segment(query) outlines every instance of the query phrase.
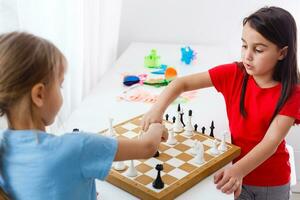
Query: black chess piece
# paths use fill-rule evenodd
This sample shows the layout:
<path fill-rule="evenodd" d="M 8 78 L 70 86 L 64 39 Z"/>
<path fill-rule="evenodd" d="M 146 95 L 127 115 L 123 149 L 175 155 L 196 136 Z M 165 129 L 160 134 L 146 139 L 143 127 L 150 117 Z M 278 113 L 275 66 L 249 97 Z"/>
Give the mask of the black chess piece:
<path fill-rule="evenodd" d="M 180 120 L 183 126 L 184 128 L 185 126 L 185 122 L 184 124 L 183 117 L 184 113 L 182 111 L 180 114 Z"/>
<path fill-rule="evenodd" d="M 153 157 L 159 157 L 160 154 L 158 150 L 154 155 Z"/>
<path fill-rule="evenodd" d="M 157 164 L 155 168 L 158 172 L 157 176 L 153 183 L 152 184 L 153 187 L 157 189 L 161 189 L 164 188 L 164 182 L 162 181 L 160 171 L 164 170 L 163 169 L 163 165 L 161 164 Z"/>
<path fill-rule="evenodd" d="M 167 113 L 165 116 L 166 121 L 168 121 L 169 117 L 169 115 Z"/>
<path fill-rule="evenodd" d="M 75 128 L 71 131 L 74 132 L 79 132 L 79 129 L 77 128 Z"/>
<path fill-rule="evenodd" d="M 172 122 L 175 123 L 176 117 L 174 116 L 173 115 Z"/>
<path fill-rule="evenodd" d="M 188 116 L 192 116 L 192 110 L 189 110 L 188 115 Z"/>
<path fill-rule="evenodd" d="M 203 125 L 202 130 L 202 134 L 205 134 L 205 131 L 206 129 Z"/>
<path fill-rule="evenodd" d="M 194 126 L 194 131 L 197 132 L 198 125 L 196 123 Z"/>
<path fill-rule="evenodd" d="M 215 127 L 214 126 L 214 121 L 211 122 L 210 131 L 210 136 L 213 137 L 214 137 L 214 135 L 213 131 Z"/>
<path fill-rule="evenodd" d="M 182 111 L 181 110 L 180 104 L 178 104 L 177 111 L 178 112 Z"/>

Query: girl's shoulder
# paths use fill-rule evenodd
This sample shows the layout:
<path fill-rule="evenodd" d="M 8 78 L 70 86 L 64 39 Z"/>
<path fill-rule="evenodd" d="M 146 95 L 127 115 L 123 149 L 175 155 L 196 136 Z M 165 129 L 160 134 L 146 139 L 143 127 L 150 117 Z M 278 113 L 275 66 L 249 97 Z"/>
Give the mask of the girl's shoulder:
<path fill-rule="evenodd" d="M 296 84 L 293 88 L 291 92 L 290 98 L 295 98 L 299 100 L 300 103 L 300 84 Z"/>
<path fill-rule="evenodd" d="M 287 100 L 279 113 L 280 114 L 281 114 L 293 117 L 296 119 L 295 122 L 295 124 L 300 124 L 300 84 L 298 84 L 294 86 L 290 95 L 288 99 Z"/>
<path fill-rule="evenodd" d="M 300 84 L 296 84 L 294 88 L 294 92 L 299 93 L 300 91 Z"/>

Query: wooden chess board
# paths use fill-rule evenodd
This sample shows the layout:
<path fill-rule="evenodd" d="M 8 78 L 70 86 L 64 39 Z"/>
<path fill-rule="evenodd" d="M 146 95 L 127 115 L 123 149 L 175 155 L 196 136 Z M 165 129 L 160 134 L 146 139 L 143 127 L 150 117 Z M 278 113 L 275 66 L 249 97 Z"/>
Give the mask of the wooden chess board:
<path fill-rule="evenodd" d="M 159 157 L 142 160 L 134 160 L 134 164 L 138 172 L 137 177 L 129 177 L 125 175 L 125 173 L 131 161 L 125 161 L 126 169 L 122 171 L 118 171 L 112 168 L 108 177 L 107 181 L 116 186 L 142 199 L 173 199 L 216 171 L 230 162 L 240 154 L 240 148 L 227 142 L 227 150 L 217 156 L 210 154 L 209 150 L 213 144 L 214 138 L 207 135 L 196 132 L 190 138 L 181 133 L 175 133 L 175 137 L 178 142 L 176 145 L 169 145 L 166 143 L 161 143 L 159 149 L 160 154 Z M 139 127 L 142 116 L 139 116 L 114 126 L 118 138 L 126 138 L 133 139 L 138 138 L 140 131 L 140 127 Z M 206 162 L 200 165 L 193 162 L 195 156 L 191 154 L 192 147 L 195 139 L 201 141 L 204 147 L 204 157 Z M 158 164 L 163 164 L 163 171 L 161 171 L 161 176 L 165 186 L 163 189 L 157 189 L 153 188 L 152 183 L 156 178 L 157 174 L 155 167 Z M 171 122 L 165 121 L 164 122 L 167 128 L 172 126 Z M 107 130 L 99 132 L 103 133 Z"/>

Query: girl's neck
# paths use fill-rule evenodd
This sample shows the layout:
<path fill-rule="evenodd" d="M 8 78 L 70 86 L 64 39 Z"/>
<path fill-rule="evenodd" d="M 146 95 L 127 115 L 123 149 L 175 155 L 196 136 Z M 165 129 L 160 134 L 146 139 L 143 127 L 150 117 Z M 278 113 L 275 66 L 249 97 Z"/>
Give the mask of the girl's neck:
<path fill-rule="evenodd" d="M 9 128 L 15 130 L 24 130 L 31 129 L 45 131 L 45 127 L 41 120 L 38 120 L 37 121 L 38 117 L 34 116 L 34 112 L 32 108 L 25 102 L 27 101 L 22 101 L 17 105 L 13 106 L 9 111 L 7 115 L 8 125 Z"/>
<path fill-rule="evenodd" d="M 38 130 L 45 131 L 45 127 L 43 126 L 36 125 L 36 124 L 27 120 L 25 121 L 26 120 L 13 119 L 9 119 L 9 124 L 8 128 L 14 130 Z"/>
<path fill-rule="evenodd" d="M 278 81 L 273 80 L 273 77 L 271 76 L 253 76 L 253 78 L 258 86 L 261 88 L 269 88 L 274 86 L 278 84 Z"/>

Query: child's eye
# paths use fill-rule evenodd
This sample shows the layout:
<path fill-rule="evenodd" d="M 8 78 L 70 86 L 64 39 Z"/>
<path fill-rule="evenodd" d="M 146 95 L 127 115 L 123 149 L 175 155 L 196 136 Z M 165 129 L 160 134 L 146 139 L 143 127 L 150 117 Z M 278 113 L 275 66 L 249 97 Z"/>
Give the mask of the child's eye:
<path fill-rule="evenodd" d="M 242 45 L 242 48 L 245 49 L 248 47 L 246 45 Z"/>
<path fill-rule="evenodd" d="M 254 50 L 258 53 L 262 53 L 264 51 L 257 49 Z"/>

